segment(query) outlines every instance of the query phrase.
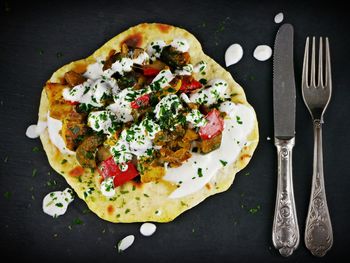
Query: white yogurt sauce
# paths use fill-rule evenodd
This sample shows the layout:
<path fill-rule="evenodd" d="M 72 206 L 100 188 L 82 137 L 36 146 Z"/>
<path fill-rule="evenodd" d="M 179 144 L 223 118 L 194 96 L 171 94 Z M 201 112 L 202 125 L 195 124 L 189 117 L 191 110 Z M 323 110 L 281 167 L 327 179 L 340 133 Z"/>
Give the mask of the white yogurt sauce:
<path fill-rule="evenodd" d="M 159 58 L 163 49 L 166 45 L 166 43 L 162 40 L 155 40 L 157 41 L 153 41 L 148 45 L 147 50 L 147 52 L 150 57 Z"/>
<path fill-rule="evenodd" d="M 59 120 L 50 117 L 50 113 L 48 111 L 47 118 L 47 122 L 48 132 L 50 140 L 59 150 L 62 154 L 74 154 L 76 153 L 72 151 L 68 149 L 67 149 L 64 141 L 60 134 L 60 132 L 62 128 L 62 122 Z"/>
<path fill-rule="evenodd" d="M 274 18 L 274 22 L 277 23 L 281 23 L 282 22 L 284 18 L 284 14 L 281 12 L 277 14 L 276 15 Z"/>
<path fill-rule="evenodd" d="M 113 123 L 115 121 L 116 117 L 114 113 L 113 112 L 104 110 L 105 111 L 98 111 L 90 112 L 88 118 L 88 126 L 90 127 L 94 130 L 98 132 L 103 131 L 104 134 L 106 134 L 110 135 L 114 132 Z"/>
<path fill-rule="evenodd" d="M 247 137 L 252 131 L 254 127 L 255 114 L 251 108 L 247 106 L 230 102 L 224 102 L 220 108 L 221 111 L 224 111 L 228 114 L 224 122 L 224 130 L 222 134 L 222 140 L 220 148 L 205 155 L 193 152 L 191 158 L 189 159 L 179 167 L 175 168 L 168 168 L 166 174 L 163 179 L 177 184 L 178 188 L 170 194 L 169 198 L 175 199 L 192 194 L 203 188 L 215 175 L 218 170 L 224 167 L 224 164 L 229 165 L 236 161 L 242 148 L 247 141 Z"/>
<path fill-rule="evenodd" d="M 186 52 L 188 51 L 190 46 L 187 40 L 182 38 L 177 38 L 173 40 L 170 45 L 176 49 L 177 50 L 181 52 Z"/>
<path fill-rule="evenodd" d="M 170 111 L 174 108 L 173 117 L 176 117 L 179 113 L 179 109 L 180 111 L 183 107 L 181 104 L 178 96 L 174 94 L 170 94 L 162 98 L 156 106 L 154 112 L 157 119 L 161 118 L 163 115 L 163 113 Z M 171 105 L 176 104 L 173 106 Z"/>
<path fill-rule="evenodd" d="M 102 194 L 107 197 L 113 197 L 115 194 L 114 184 L 113 179 L 114 178 L 111 177 L 107 178 L 102 182 L 100 187 L 101 191 Z"/>
<path fill-rule="evenodd" d="M 194 68 L 192 64 L 188 64 L 184 66 L 180 69 L 175 70 L 175 74 L 177 75 L 181 75 L 183 76 L 187 75 L 190 76 L 194 70 Z"/>
<path fill-rule="evenodd" d="M 204 126 L 207 122 L 204 115 L 198 110 L 196 109 L 192 109 L 186 116 L 186 121 L 190 123 L 194 127 L 200 127 Z"/>
<path fill-rule="evenodd" d="M 96 63 L 90 64 L 87 68 L 86 72 L 82 75 L 86 78 L 95 80 L 96 79 L 100 78 L 103 74 L 103 65 L 102 61 L 97 61 Z"/>
<path fill-rule="evenodd" d="M 43 200 L 42 206 L 45 213 L 55 218 L 65 213 L 69 204 L 74 200 L 73 193 L 74 192 L 70 189 L 68 188 L 63 191 L 58 191 L 52 192 L 46 195 Z"/>
<path fill-rule="evenodd" d="M 189 98 L 191 102 L 193 102 L 199 104 L 203 104 L 207 106 L 209 106 L 216 103 L 219 99 L 225 99 L 230 98 L 230 94 L 228 90 L 228 85 L 226 81 L 221 79 L 214 79 L 210 81 L 209 81 L 206 87 L 196 92 L 191 94 Z"/>
<path fill-rule="evenodd" d="M 153 235 L 156 230 L 156 225 L 152 223 L 150 223 L 146 222 L 148 223 L 143 223 L 140 228 L 140 233 L 144 236 L 149 236 Z"/>
<path fill-rule="evenodd" d="M 151 84 L 150 85 L 150 89 L 153 91 L 158 91 L 170 85 L 169 83 L 173 80 L 175 76 L 174 76 L 170 70 L 171 69 L 166 69 L 161 71 L 160 71 L 153 80 Z"/>
<path fill-rule="evenodd" d="M 29 138 L 33 139 L 39 137 L 46 128 L 47 126 L 47 122 L 40 121 L 39 120 L 37 124 L 33 124 L 28 127 L 26 131 L 26 136 Z"/>
<path fill-rule="evenodd" d="M 237 43 L 229 46 L 225 53 L 225 61 L 226 67 L 235 64 L 239 62 L 243 56 L 243 49 L 240 44 L 238 44 Z"/>
<path fill-rule="evenodd" d="M 118 247 L 118 252 L 121 252 L 125 250 L 130 247 L 133 243 L 135 239 L 134 235 L 129 235 L 127 236 L 120 241 L 119 240 Z"/>
<path fill-rule="evenodd" d="M 199 62 L 194 66 L 193 71 L 193 72 L 197 73 L 201 73 L 204 72 L 207 67 L 207 63 L 205 61 L 201 61 Z"/>
<path fill-rule="evenodd" d="M 260 45 L 256 47 L 253 54 L 254 58 L 255 58 L 260 61 L 265 61 L 269 59 L 271 57 L 272 53 L 272 48 L 267 45 Z"/>

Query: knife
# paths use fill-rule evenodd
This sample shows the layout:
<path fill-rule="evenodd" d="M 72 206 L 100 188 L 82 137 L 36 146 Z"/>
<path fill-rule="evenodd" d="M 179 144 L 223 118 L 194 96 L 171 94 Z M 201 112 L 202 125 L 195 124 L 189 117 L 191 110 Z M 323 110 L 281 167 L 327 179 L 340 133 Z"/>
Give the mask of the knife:
<path fill-rule="evenodd" d="M 294 196 L 292 174 L 292 152 L 295 141 L 295 100 L 296 94 L 295 87 L 293 57 L 293 26 L 289 24 L 283 24 L 279 29 L 276 36 L 274 48 L 273 65 L 273 98 L 274 120 L 274 141 L 277 149 L 278 171 L 276 200 L 272 234 L 272 239 L 274 247 L 279 250 L 280 254 L 286 257 L 291 255 L 298 246 L 300 238 L 295 205 Z"/>

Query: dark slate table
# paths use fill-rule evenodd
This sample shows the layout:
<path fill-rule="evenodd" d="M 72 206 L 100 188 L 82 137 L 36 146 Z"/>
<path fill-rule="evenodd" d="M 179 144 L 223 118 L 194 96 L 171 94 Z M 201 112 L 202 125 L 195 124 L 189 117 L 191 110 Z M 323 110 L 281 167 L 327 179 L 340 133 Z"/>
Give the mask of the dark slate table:
<path fill-rule="evenodd" d="M 349 109 L 350 94 L 349 77 L 349 42 L 348 18 L 345 8 L 329 1 L 327 5 L 314 1 L 176 1 L 101 1 L 57 1 L 50 3 L 42 2 L 2 1 L 0 8 L 0 178 L 0 244 L 3 258 L 37 260 L 88 262 L 98 260 L 102 262 L 132 262 L 138 261 L 167 262 L 330 262 L 347 255 L 347 246 L 350 242 L 349 229 L 350 207 L 349 203 L 350 175 L 348 156 L 349 147 L 348 130 L 350 126 Z M 120 32 L 141 22 L 163 22 L 186 28 L 200 40 L 206 53 L 223 66 L 225 49 L 232 43 L 240 43 L 245 51 L 243 59 L 237 64 L 228 68 L 236 80 L 244 87 L 248 99 L 257 111 L 261 139 L 253 159 L 245 170 L 238 174 L 234 184 L 227 192 L 214 196 L 167 224 L 157 224 L 157 232 L 152 237 L 143 237 L 139 232 L 140 224 L 114 224 L 103 221 L 89 211 L 83 201 L 75 200 L 64 216 L 53 219 L 42 212 L 42 199 L 49 191 L 62 190 L 67 186 L 66 182 L 50 168 L 39 140 L 31 140 L 25 137 L 26 126 L 36 122 L 40 95 L 43 84 L 57 68 L 71 61 L 86 57 L 105 42 Z M 295 29 L 295 68 L 297 88 L 297 101 L 296 144 L 294 154 L 294 183 L 298 217 L 301 233 L 301 243 L 299 249 L 288 259 L 283 259 L 273 247 L 271 240 L 271 231 L 276 189 L 276 156 L 273 141 L 266 138 L 273 137 L 272 88 L 272 60 L 258 62 L 252 56 L 253 49 L 260 44 L 273 45 L 275 34 L 279 26 L 272 21 L 278 12 L 284 12 L 286 22 L 293 24 Z M 305 247 L 303 237 L 311 183 L 313 143 L 312 126 L 309 115 L 302 101 L 300 86 L 303 49 L 307 35 L 326 36 L 330 37 L 334 90 L 332 100 L 325 116 L 324 137 L 324 163 L 328 201 L 334 229 L 334 247 L 323 259 L 312 257 Z M 120 255 L 115 247 L 118 241 L 128 234 L 135 234 L 136 240 L 132 247 Z"/>

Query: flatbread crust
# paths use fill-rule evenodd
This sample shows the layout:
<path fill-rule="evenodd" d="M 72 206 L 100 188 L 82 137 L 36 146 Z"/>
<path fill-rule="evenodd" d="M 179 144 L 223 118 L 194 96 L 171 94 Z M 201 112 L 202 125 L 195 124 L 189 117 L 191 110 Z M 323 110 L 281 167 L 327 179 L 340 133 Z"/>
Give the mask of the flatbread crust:
<path fill-rule="evenodd" d="M 100 218 L 112 222 L 143 222 L 147 221 L 162 222 L 169 222 L 185 211 L 195 206 L 210 196 L 227 190 L 233 182 L 236 173 L 245 167 L 249 162 L 258 143 L 259 138 L 257 121 L 255 121 L 254 129 L 248 138 L 250 144 L 243 148 L 236 162 L 221 169 L 206 186 L 194 194 L 178 199 L 169 199 L 169 195 L 176 187 L 164 181 L 141 184 L 129 182 L 120 187 L 116 188 L 116 194 L 114 198 L 109 198 L 102 195 L 100 191 L 100 177 L 97 172 L 86 169 L 81 176 L 73 176 L 69 174 L 79 165 L 74 156 L 62 154 L 50 141 L 47 129 L 41 134 L 40 138 L 47 155 L 50 164 L 54 170 L 63 176 L 79 197 L 86 202 L 90 210 L 97 214 Z M 147 44 L 154 40 L 162 39 L 169 44 L 175 38 L 185 38 L 190 44 L 190 54 L 193 65 L 202 60 L 208 64 L 205 79 L 220 78 L 226 80 L 233 92 L 237 94 L 232 102 L 244 104 L 252 108 L 247 101 L 242 87 L 236 83 L 228 72 L 212 59 L 204 54 L 200 43 L 194 36 L 184 29 L 168 25 L 156 23 L 143 23 L 124 31 L 110 40 L 86 59 L 79 60 L 66 65 L 57 70 L 51 77 L 48 82 L 58 83 L 62 82 L 64 73 L 70 70 L 84 72 L 87 66 L 99 59 L 105 59 L 112 49 L 119 51 L 121 43 L 125 42 L 130 45 L 146 48 Z M 49 108 L 48 99 L 44 88 L 42 92 L 39 111 L 39 121 L 46 121 Z M 91 195 L 86 196 L 85 191 L 91 187 L 95 189 Z M 195 76 L 198 80 L 204 76 Z M 65 158 L 68 162 L 62 162 Z"/>

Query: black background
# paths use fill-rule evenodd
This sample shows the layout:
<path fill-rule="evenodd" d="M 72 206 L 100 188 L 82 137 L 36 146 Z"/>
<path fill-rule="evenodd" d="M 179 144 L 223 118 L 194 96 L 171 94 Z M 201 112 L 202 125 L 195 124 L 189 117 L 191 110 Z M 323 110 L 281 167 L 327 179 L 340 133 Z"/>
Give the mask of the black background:
<path fill-rule="evenodd" d="M 100 1 L 59 1 L 50 3 L 13 1 L 1 2 L 0 19 L 0 128 L 0 243 L 1 257 L 36 259 L 75 261 L 130 262 L 137 260 L 157 262 L 190 261 L 214 262 L 218 261 L 245 262 L 329 262 L 347 255 L 347 247 L 350 242 L 349 229 L 350 210 L 349 201 L 350 180 L 348 154 L 350 144 L 348 140 L 350 87 L 348 83 L 349 75 L 349 51 L 350 45 L 347 13 L 344 6 L 337 6 L 333 0 L 324 5 L 318 1 L 210 1 L 155 1 Z M 69 62 L 86 57 L 108 40 L 126 29 L 141 22 L 162 22 L 185 28 L 194 34 L 202 44 L 204 52 L 224 66 L 224 51 L 231 43 L 240 43 L 244 50 L 244 57 L 239 63 L 228 68 L 234 77 L 244 88 L 248 99 L 257 112 L 261 139 L 253 159 L 245 170 L 239 173 L 233 185 L 227 192 L 214 196 L 167 224 L 157 224 L 157 232 L 152 237 L 143 237 L 139 232 L 140 224 L 114 224 L 103 221 L 92 213 L 87 213 L 85 202 L 75 199 L 64 216 L 53 219 L 42 212 L 41 204 L 44 196 L 50 191 L 66 189 L 68 183 L 51 169 L 39 140 L 31 140 L 25 137 L 26 128 L 37 121 L 37 114 L 42 86 L 56 69 Z M 252 56 L 253 49 L 260 44 L 272 45 L 279 25 L 274 23 L 274 16 L 279 12 L 284 12 L 286 22 L 293 23 L 295 30 L 295 70 L 297 89 L 296 145 L 294 151 L 294 188 L 302 243 L 289 259 L 282 258 L 273 247 L 271 240 L 271 231 L 276 189 L 276 155 L 273 140 L 268 141 L 267 137 L 273 138 L 272 85 L 272 60 L 258 62 Z M 306 249 L 303 240 L 303 235 L 311 185 L 313 142 L 311 119 L 301 98 L 300 84 L 303 50 L 305 39 L 307 35 L 328 36 L 330 40 L 333 76 L 333 96 L 325 116 L 324 135 L 324 165 L 328 200 L 334 231 L 334 247 L 323 259 L 314 258 Z M 115 246 L 120 239 L 129 234 L 134 234 L 136 239 L 133 245 L 120 255 Z M 257 206 L 261 208 L 256 214 L 248 211 Z M 37 169 L 36 176 L 32 177 L 33 169 Z M 39 146 L 39 152 L 32 151 Z"/>

